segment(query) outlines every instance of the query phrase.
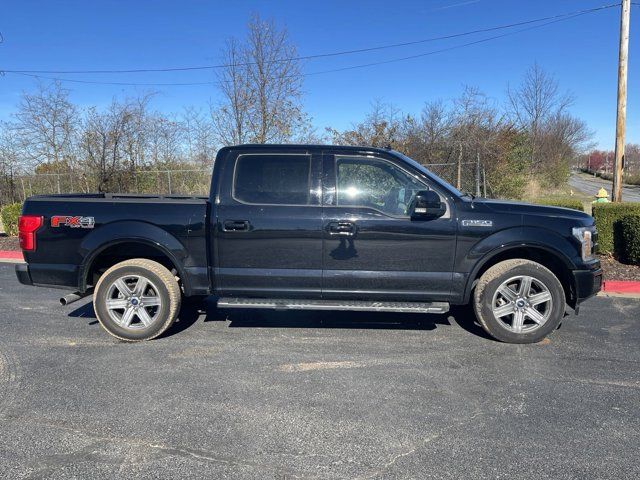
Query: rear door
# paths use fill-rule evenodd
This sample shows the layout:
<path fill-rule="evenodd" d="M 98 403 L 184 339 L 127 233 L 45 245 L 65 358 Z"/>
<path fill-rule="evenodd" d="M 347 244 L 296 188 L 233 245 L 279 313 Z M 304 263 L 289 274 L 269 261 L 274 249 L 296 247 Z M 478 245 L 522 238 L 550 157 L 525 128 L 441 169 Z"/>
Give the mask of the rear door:
<path fill-rule="evenodd" d="M 283 152 L 230 154 L 227 158 L 221 176 L 216 208 L 214 251 L 217 260 L 214 274 L 217 289 L 222 295 L 260 297 L 292 297 L 319 298 L 321 293 L 322 267 L 322 228 L 320 194 L 321 157 L 304 150 L 288 150 Z"/>
<path fill-rule="evenodd" d="M 371 156 L 337 155 L 325 155 L 323 162 L 323 203 L 324 267 L 323 298 L 344 298 L 364 300 L 382 300 L 449 301 L 451 293 L 456 236 L 456 223 L 453 212 L 453 202 L 426 179 L 418 175 L 401 161 Z M 436 190 L 447 204 L 447 212 L 442 218 L 414 221 L 408 216 L 408 208 L 415 192 L 431 188 Z"/>

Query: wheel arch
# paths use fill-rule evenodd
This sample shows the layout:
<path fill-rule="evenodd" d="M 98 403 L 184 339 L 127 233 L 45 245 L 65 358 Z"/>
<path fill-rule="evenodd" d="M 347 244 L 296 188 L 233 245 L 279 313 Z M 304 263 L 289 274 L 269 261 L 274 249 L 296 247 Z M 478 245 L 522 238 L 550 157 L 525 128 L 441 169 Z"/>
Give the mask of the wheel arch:
<path fill-rule="evenodd" d="M 84 260 L 80 266 L 78 283 L 79 291 L 85 292 L 89 285 L 95 284 L 93 280 L 99 275 L 99 269 L 108 268 L 118 262 L 135 258 L 144 258 L 157 261 L 162 264 L 170 270 L 175 269 L 180 279 L 186 294 L 190 291 L 189 279 L 184 270 L 183 261 L 187 254 L 185 248 L 176 238 L 154 225 L 137 222 L 115 222 L 95 231 L 96 236 L 88 235 L 81 245 L 80 250 L 84 255 Z M 127 232 L 126 236 L 122 236 L 122 232 Z M 158 238 L 162 239 L 163 243 L 158 242 Z"/>
<path fill-rule="evenodd" d="M 518 259 L 530 260 L 539 263 L 549 269 L 559 280 L 562 284 L 567 302 L 574 309 L 576 305 L 576 289 L 575 280 L 571 272 L 575 267 L 572 261 L 561 251 L 547 245 L 535 244 L 517 243 L 496 248 L 483 256 L 475 265 L 466 282 L 463 301 L 468 303 L 477 282 L 484 273 L 493 266 L 505 260 Z"/>

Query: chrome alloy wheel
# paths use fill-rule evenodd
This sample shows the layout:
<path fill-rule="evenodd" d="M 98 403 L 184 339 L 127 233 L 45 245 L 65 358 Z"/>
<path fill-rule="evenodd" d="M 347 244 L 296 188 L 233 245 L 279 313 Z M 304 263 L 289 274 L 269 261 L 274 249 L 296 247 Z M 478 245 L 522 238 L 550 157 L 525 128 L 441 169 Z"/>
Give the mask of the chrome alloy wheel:
<path fill-rule="evenodd" d="M 124 328 L 136 330 L 147 328 L 157 320 L 162 304 L 157 287 L 148 279 L 139 275 L 128 275 L 119 278 L 111 284 L 107 292 L 106 307 L 111 318 L 119 325 Z"/>
<path fill-rule="evenodd" d="M 493 297 L 491 307 L 494 318 L 507 329 L 515 333 L 526 333 L 534 331 L 546 323 L 552 313 L 553 301 L 549 288 L 540 280 L 531 276 L 521 275 L 508 279 L 499 286 Z"/>

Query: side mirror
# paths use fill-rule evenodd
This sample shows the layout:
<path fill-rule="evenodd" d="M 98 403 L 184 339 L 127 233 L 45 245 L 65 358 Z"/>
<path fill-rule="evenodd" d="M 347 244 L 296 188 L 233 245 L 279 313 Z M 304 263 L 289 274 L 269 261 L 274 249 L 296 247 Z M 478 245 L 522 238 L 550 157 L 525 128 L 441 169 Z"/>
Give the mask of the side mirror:
<path fill-rule="evenodd" d="M 441 200 L 439 195 L 434 190 L 423 190 L 416 193 L 413 200 L 410 205 L 409 210 L 409 214 L 412 220 L 423 220 L 439 218 L 446 213 L 446 205 Z"/>

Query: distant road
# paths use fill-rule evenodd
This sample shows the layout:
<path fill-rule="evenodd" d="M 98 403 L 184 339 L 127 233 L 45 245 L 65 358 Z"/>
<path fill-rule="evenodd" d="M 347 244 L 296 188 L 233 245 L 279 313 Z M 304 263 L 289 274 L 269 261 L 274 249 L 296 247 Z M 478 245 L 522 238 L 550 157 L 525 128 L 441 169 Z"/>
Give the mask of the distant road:
<path fill-rule="evenodd" d="M 587 195 L 591 196 L 595 198 L 595 195 L 600 188 L 604 187 L 609 194 L 609 199 L 611 199 L 611 189 L 612 185 L 611 181 L 604 180 L 598 177 L 582 173 L 573 173 L 569 180 L 569 184 L 572 188 L 580 191 Z M 632 185 L 623 185 L 622 197 L 623 201 L 640 202 L 640 186 Z"/>

